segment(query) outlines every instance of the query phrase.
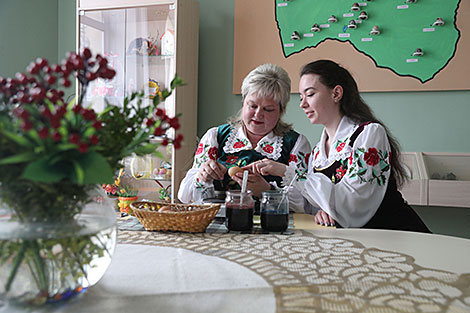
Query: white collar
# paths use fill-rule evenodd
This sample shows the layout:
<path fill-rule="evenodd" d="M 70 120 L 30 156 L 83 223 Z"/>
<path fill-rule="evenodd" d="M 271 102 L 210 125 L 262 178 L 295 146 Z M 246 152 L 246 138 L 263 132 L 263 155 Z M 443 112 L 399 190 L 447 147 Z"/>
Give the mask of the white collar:
<path fill-rule="evenodd" d="M 260 140 L 254 150 L 267 157 L 273 160 L 278 160 L 281 155 L 283 143 L 283 137 L 274 135 L 275 134 L 271 131 Z M 223 149 L 225 153 L 235 153 L 244 150 L 249 150 L 253 149 L 251 143 L 248 139 L 243 127 L 239 126 L 235 126 L 232 130 L 225 144 Z"/>
<path fill-rule="evenodd" d="M 352 149 L 349 145 L 349 140 L 351 136 L 357 127 L 359 125 L 349 118 L 344 116 L 341 120 L 336 130 L 333 140 L 330 141 L 330 147 L 329 156 L 327 157 L 324 149 L 326 140 L 328 137 L 325 127 L 323 130 L 320 141 L 314 149 L 314 158 L 313 165 L 316 167 L 323 167 L 327 166 L 333 162 L 338 160 L 342 160 L 350 156 Z"/>

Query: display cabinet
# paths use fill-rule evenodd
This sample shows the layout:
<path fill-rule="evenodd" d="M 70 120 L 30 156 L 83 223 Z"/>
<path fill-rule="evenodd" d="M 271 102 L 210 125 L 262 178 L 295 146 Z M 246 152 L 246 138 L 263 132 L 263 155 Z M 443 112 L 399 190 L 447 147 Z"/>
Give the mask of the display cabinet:
<path fill-rule="evenodd" d="M 149 102 L 162 89 L 167 88 L 177 72 L 187 85 L 178 88 L 165 102 L 158 105 L 164 108 L 169 116 L 179 115 L 181 128 L 177 131 L 184 136 L 182 147 L 176 151 L 172 146 L 161 148 L 166 156 L 165 160 L 152 157 L 124 160 L 129 172 L 131 164 L 146 172 L 136 176 L 142 178 L 131 182 L 149 199 L 158 199 L 158 190 L 164 186 L 173 195 L 172 200 L 176 198 L 179 185 L 185 173 L 191 166 L 196 144 L 197 122 L 197 78 L 198 56 L 198 3 L 193 0 L 77 0 L 77 52 L 86 47 L 106 57 L 117 74 L 109 83 L 98 78 L 89 85 L 84 102 L 90 104 L 98 111 L 103 109 L 105 100 L 117 105 L 122 104 L 125 96 L 137 90 L 144 90 Z"/>

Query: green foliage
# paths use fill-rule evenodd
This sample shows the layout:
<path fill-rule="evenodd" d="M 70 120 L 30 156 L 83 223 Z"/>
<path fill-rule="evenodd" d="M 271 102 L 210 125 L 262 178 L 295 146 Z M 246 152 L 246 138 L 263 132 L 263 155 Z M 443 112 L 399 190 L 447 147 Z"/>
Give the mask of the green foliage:
<path fill-rule="evenodd" d="M 95 79 L 111 79 L 115 74 L 114 70 L 110 69 L 106 60 L 100 56 L 93 59 L 90 50 L 79 55 L 71 53 L 68 57 L 69 68 L 59 65 L 49 66 L 46 60 L 39 59 L 28 67 L 31 76 L 20 73 L 13 79 L 0 78 L 0 200 L 14 208 L 19 218 L 24 219 L 39 216 L 48 219 L 61 217 L 56 211 L 70 211 L 67 216 L 73 216 L 83 204 L 85 194 L 93 185 L 113 183 L 113 174 L 121 167 L 121 159 L 135 154 L 139 155 L 155 153 L 159 144 L 150 143 L 151 135 L 164 136 L 164 145 L 172 142 L 177 149 L 183 137 L 179 134 L 174 138 L 165 137 L 170 127 L 176 130 L 180 127 L 177 117 L 170 117 L 157 106 L 173 93 L 174 89 L 183 84 L 182 79 L 176 75 L 170 84 L 170 89 L 166 90 L 149 101 L 143 91 L 133 93 L 125 97 L 121 106 L 108 103 L 102 112 L 97 113 L 90 107 L 84 107 L 82 102 L 89 82 Z M 61 97 L 61 93 L 56 89 L 59 81 L 64 80 L 73 72 L 81 84 L 81 96 L 67 103 Z M 57 76 L 56 83 L 50 77 Z"/>

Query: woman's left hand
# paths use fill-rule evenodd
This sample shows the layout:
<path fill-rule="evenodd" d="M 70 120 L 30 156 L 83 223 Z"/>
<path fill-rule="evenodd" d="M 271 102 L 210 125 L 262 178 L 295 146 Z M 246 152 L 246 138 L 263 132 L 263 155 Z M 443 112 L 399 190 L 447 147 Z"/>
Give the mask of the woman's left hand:
<path fill-rule="evenodd" d="M 315 223 L 326 226 L 334 226 L 335 224 L 335 222 L 333 218 L 324 211 L 320 209 L 316 214 L 314 219 L 315 221 Z"/>
<path fill-rule="evenodd" d="M 267 175 L 277 176 L 282 177 L 284 174 L 286 170 L 287 166 L 284 164 L 266 158 L 252 163 L 242 168 L 242 169 L 246 169 L 250 170 L 250 172 L 254 174 Z"/>
<path fill-rule="evenodd" d="M 248 177 L 247 186 L 247 190 L 251 190 L 254 196 L 261 197 L 261 193 L 264 191 L 268 190 L 272 187 L 270 185 L 260 174 L 256 173 L 252 174 L 253 173 L 249 173 Z M 243 177 L 243 171 L 241 171 L 232 176 L 232 179 L 236 182 L 241 186 L 242 185 Z"/>

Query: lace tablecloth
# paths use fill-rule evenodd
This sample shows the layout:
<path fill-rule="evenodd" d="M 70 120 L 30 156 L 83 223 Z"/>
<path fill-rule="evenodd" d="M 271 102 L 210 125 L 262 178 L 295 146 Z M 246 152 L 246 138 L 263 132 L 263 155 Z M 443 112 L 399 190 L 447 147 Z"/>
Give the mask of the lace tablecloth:
<path fill-rule="evenodd" d="M 142 312 L 223 312 L 257 313 L 291 312 L 470 312 L 470 240 L 436 235 L 374 230 L 347 230 L 325 229 L 302 230 L 294 229 L 288 234 L 247 234 L 218 232 L 193 234 L 169 232 L 148 232 L 128 222 L 119 224 L 118 245 L 110 267 L 98 284 L 79 297 L 63 305 L 29 312 L 85 312 L 89 313 Z M 0 312 L 24 312 L 20 310 L 12 311 L 2 311 L 0 305 Z"/>
<path fill-rule="evenodd" d="M 271 234 L 258 235 L 254 234 L 210 233 L 193 234 L 134 231 L 119 231 L 119 244 L 137 244 L 179 248 L 231 261 L 249 269 L 263 278 L 273 289 L 276 300 L 276 312 L 470 312 L 470 258 L 461 262 L 467 262 L 469 270 L 467 274 L 458 274 L 442 270 L 422 267 L 416 264 L 413 257 L 399 252 L 389 251 L 366 247 L 359 242 L 342 238 L 327 238 L 321 237 L 310 231 L 294 230 L 291 235 Z"/>

